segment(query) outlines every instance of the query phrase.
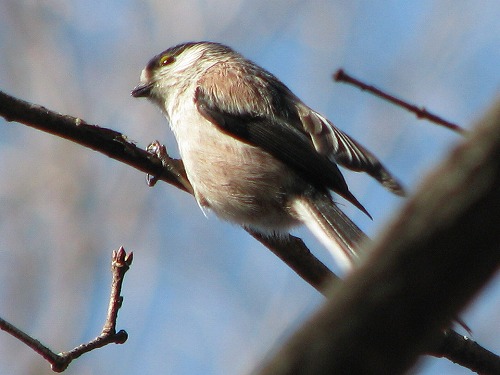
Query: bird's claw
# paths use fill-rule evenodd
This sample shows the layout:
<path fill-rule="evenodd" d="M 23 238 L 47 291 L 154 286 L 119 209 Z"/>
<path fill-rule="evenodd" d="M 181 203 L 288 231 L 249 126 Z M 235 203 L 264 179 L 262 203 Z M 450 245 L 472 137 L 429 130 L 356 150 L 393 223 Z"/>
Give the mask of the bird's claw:
<path fill-rule="evenodd" d="M 163 165 L 167 164 L 169 158 L 167 152 L 166 147 L 157 140 L 155 140 L 148 145 L 146 149 L 147 152 L 158 157 L 161 161 Z M 153 187 L 157 182 L 159 180 L 159 176 L 155 176 L 147 173 L 146 180 L 149 187 Z"/>

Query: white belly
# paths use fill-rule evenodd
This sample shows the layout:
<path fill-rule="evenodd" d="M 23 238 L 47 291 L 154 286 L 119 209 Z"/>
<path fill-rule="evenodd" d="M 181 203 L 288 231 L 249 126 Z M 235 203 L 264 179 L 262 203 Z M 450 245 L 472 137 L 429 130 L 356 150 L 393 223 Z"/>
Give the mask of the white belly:
<path fill-rule="evenodd" d="M 289 215 L 290 203 L 290 187 L 297 182 L 297 176 L 282 163 L 269 154 L 255 147 L 242 142 L 220 131 L 221 130 L 198 114 L 199 118 L 185 118 L 173 128 L 188 177 L 194 189 L 196 198 L 201 206 L 209 208 L 223 219 L 264 231 L 279 231 L 298 223 Z"/>

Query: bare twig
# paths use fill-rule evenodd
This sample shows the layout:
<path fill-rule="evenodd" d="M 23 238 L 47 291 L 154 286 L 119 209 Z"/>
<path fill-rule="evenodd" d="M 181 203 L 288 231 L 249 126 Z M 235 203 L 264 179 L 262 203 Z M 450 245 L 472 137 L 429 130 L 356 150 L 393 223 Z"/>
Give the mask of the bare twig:
<path fill-rule="evenodd" d="M 456 132 L 463 134 L 466 132 L 463 128 L 440 117 L 427 111 L 424 107 L 420 107 L 410 104 L 407 102 L 392 95 L 388 94 L 377 88 L 371 85 L 366 84 L 357 79 L 352 77 L 346 73 L 343 69 L 339 69 L 333 76 L 334 80 L 338 82 L 344 82 L 359 87 L 361 90 L 365 90 L 390 102 L 398 106 L 400 106 L 415 114 L 419 118 L 423 118 L 448 128 Z"/>
<path fill-rule="evenodd" d="M 192 192 L 191 186 L 186 186 L 185 172 L 181 160 L 167 159 L 166 167 L 162 165 L 162 161 L 155 155 L 138 148 L 121 134 L 112 130 L 88 124 L 79 119 L 62 115 L 12 97 L 0 91 L 0 115 L 11 121 L 16 121 L 60 136 L 105 154 L 112 158 L 119 160 L 133 167 L 169 183 L 185 191 Z M 269 237 L 264 237 L 255 233 L 250 233 L 270 249 L 303 278 L 322 293 L 326 294 L 326 286 L 336 276 L 316 258 L 310 252 L 300 240 L 290 236 L 281 238 Z M 458 335 L 447 335 L 442 333 L 438 336 L 442 339 L 428 350 L 432 355 L 448 357 L 449 353 L 439 344 L 456 340 Z"/>
<path fill-rule="evenodd" d="M 89 342 L 78 346 L 70 351 L 57 354 L 37 340 L 28 335 L 4 320 L 0 318 L 0 329 L 4 330 L 24 343 L 38 353 L 50 363 L 53 371 L 58 372 L 63 372 L 73 360 L 88 352 L 112 343 L 121 344 L 127 341 L 128 336 L 127 332 L 123 330 L 116 332 L 116 321 L 119 310 L 122 304 L 121 290 L 124 276 L 132 263 L 133 255 L 132 253 L 127 254 L 121 246 L 118 251 L 113 251 L 112 260 L 112 272 L 113 278 L 107 318 L 103 328 L 101 334 Z"/>

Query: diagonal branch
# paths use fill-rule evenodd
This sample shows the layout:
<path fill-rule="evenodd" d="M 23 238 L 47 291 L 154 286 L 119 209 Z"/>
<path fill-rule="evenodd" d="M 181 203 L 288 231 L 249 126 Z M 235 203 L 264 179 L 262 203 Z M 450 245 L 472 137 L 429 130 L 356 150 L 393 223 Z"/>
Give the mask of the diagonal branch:
<path fill-rule="evenodd" d="M 74 142 L 104 154 L 111 158 L 122 162 L 168 183 L 182 190 L 192 194 L 192 188 L 186 176 L 182 161 L 168 157 L 165 164 L 156 155 L 139 148 L 123 134 L 113 130 L 86 123 L 84 120 L 52 111 L 44 107 L 18 99 L 0 91 L 0 115 L 8 121 L 15 121 Z M 339 279 L 317 259 L 302 242 L 292 236 L 284 238 L 258 236 L 257 239 L 270 249 L 292 269 L 319 291 L 326 280 Z"/>
<path fill-rule="evenodd" d="M 109 157 L 129 165 L 143 172 L 154 175 L 182 190 L 189 192 L 190 186 L 183 181 L 181 176 L 164 167 L 158 158 L 145 150 L 139 148 L 124 135 L 120 132 L 90 124 L 79 118 L 54 112 L 42 106 L 36 105 L 13 97 L 0 90 L 0 115 L 10 122 L 15 121 L 74 142 L 104 154 Z M 182 164 L 176 166 L 176 162 L 173 158 L 173 166 L 182 171 Z"/>
<path fill-rule="evenodd" d="M 347 74 L 343 69 L 340 69 L 334 74 L 333 79 L 338 82 L 342 82 L 350 84 L 360 88 L 361 90 L 365 90 L 379 97 L 405 109 L 415 114 L 419 119 L 421 118 L 426 119 L 437 124 L 445 127 L 461 134 L 465 134 L 465 130 L 458 125 L 450 122 L 428 111 L 423 107 L 416 106 L 383 91 L 371 85 L 369 85 Z"/>
<path fill-rule="evenodd" d="M 0 115 L 4 117 L 9 121 L 16 121 L 70 140 L 100 152 L 112 158 L 123 162 L 143 172 L 150 174 L 183 190 L 192 193 L 192 189 L 188 182 L 183 168 L 182 161 L 169 158 L 165 166 L 157 156 L 138 148 L 122 134 L 116 131 L 88 124 L 82 120 L 74 117 L 59 114 L 42 107 L 14 98 L 0 91 Z M 291 236 L 285 238 L 265 237 L 251 232 L 249 233 L 265 245 L 305 280 L 323 294 L 327 295 L 327 286 L 333 280 L 338 278 L 308 250 L 301 240 Z M 450 353 L 449 347 L 465 347 L 461 343 L 461 337 L 457 334 L 440 333 L 434 345 L 428 347 L 429 354 L 436 356 L 444 356 L 456 362 L 456 354 Z M 463 366 L 470 367 L 467 355 L 461 355 Z"/>
<path fill-rule="evenodd" d="M 431 174 L 375 243 L 366 262 L 340 285 L 330 289 L 326 294 L 330 297 L 324 307 L 292 337 L 279 352 L 262 370 L 258 375 L 319 374 L 349 373 L 358 374 L 399 374 L 408 369 L 421 354 L 434 347 L 453 361 L 458 359 L 441 346 L 457 347 L 455 353 L 476 346 L 466 344 L 466 340 L 456 340 L 457 333 L 447 334 L 444 341 L 440 330 L 447 326 L 473 296 L 498 270 L 500 265 L 500 99 L 496 105 L 464 142 L 453 150 L 448 159 Z M 468 363 L 467 367 L 483 374 L 500 374 L 500 362 L 499 357 L 486 351 L 484 357 Z M 460 361 L 468 359 L 462 355 Z"/>

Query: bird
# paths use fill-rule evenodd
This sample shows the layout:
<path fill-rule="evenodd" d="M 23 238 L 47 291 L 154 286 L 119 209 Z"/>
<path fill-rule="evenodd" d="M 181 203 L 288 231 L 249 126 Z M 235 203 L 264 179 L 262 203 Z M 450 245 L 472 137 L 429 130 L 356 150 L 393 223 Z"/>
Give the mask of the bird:
<path fill-rule="evenodd" d="M 145 97 L 158 106 L 165 116 L 176 139 L 187 177 L 193 188 L 195 197 L 202 211 L 212 211 L 221 219 L 237 224 L 267 236 L 287 233 L 293 227 L 304 224 L 330 252 L 341 268 L 350 269 L 359 261 L 359 246 L 368 237 L 338 207 L 333 193 L 344 198 L 371 218 L 369 213 L 350 191 L 338 165 L 354 171 L 367 173 L 394 194 L 404 196 L 404 188 L 372 153 L 337 127 L 325 117 L 308 106 L 275 76 L 231 48 L 220 43 L 203 41 L 184 43 L 171 47 L 152 58 L 141 72 L 140 82 L 130 94 L 134 97 Z"/>

